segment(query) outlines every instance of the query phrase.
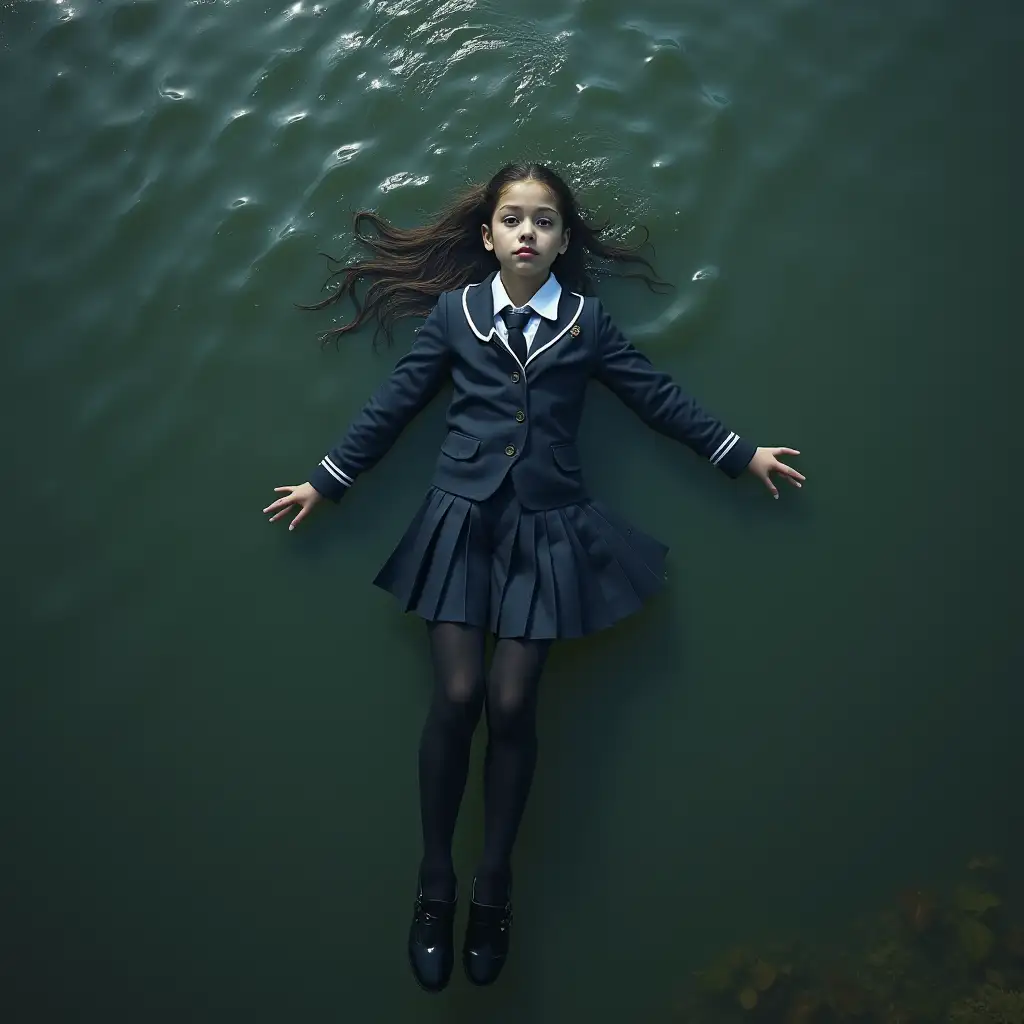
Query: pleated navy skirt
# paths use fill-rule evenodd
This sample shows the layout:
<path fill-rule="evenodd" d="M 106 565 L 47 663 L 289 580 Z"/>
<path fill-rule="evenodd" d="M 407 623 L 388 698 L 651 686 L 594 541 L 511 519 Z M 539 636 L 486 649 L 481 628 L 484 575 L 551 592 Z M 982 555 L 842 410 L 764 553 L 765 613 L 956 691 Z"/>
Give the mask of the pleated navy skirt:
<path fill-rule="evenodd" d="M 406 611 L 412 611 L 429 621 L 453 621 L 486 628 L 499 637 L 546 639 L 580 637 L 608 627 L 636 611 L 664 585 L 667 547 L 619 518 L 599 502 L 589 501 L 544 511 L 529 511 L 520 506 L 508 477 L 492 498 L 480 503 L 431 487 L 407 531 L 373 582 L 394 595 Z"/>

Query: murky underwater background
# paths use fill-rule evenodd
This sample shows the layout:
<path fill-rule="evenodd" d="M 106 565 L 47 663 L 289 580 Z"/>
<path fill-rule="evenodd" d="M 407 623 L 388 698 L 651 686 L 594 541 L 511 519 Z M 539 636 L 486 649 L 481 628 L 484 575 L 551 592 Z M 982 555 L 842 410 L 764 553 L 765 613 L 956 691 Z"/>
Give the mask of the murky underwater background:
<path fill-rule="evenodd" d="M 576 2 L 184 2 L 180 0 L 7 0 L 0 9 L 2 400 L 6 478 L 1 957 L 6 1021 L 568 1021 L 669 1021 L 693 973 L 725 947 L 790 933 L 821 942 L 907 887 L 946 885 L 978 853 L 1023 862 L 1020 387 L 1023 364 L 1019 309 L 1021 9 L 1007 0 Z M 274 485 L 302 481 L 397 358 L 361 335 L 336 352 L 315 342 L 332 317 L 293 309 L 316 298 L 327 269 L 319 251 L 351 255 L 350 212 L 364 206 L 411 225 L 460 186 L 523 154 L 555 162 L 588 205 L 624 226 L 649 225 L 659 271 L 679 288 L 662 299 L 628 282 L 608 285 L 604 301 L 634 340 L 741 434 L 799 448 L 808 485 L 774 502 L 749 479 L 732 484 L 595 389 L 581 440 L 591 490 L 672 547 L 672 586 L 641 618 L 554 651 L 544 683 L 539 770 L 516 854 L 516 925 L 510 965 L 493 991 L 473 991 L 461 976 L 436 1000 L 417 991 L 403 957 L 419 845 L 415 750 L 430 687 L 422 627 L 370 584 L 426 489 L 443 425 L 443 400 L 432 405 L 346 500 L 291 536 L 260 516 Z M 467 878 L 480 845 L 482 732 L 456 841 L 457 866 Z"/>

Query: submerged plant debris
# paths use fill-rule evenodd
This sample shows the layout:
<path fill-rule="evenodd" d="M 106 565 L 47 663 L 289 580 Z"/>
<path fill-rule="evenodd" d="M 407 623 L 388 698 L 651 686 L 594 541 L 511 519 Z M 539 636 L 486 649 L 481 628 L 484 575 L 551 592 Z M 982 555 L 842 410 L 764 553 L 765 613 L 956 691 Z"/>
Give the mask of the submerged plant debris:
<path fill-rule="evenodd" d="M 967 860 L 963 878 L 944 892 L 918 887 L 908 888 L 850 933 L 846 942 L 830 949 L 807 948 L 794 941 L 732 946 L 692 975 L 675 1003 L 674 1024 L 974 1024 L 1024 1024 L 1024 922 L 1008 903 L 1000 858 L 980 854 Z"/>

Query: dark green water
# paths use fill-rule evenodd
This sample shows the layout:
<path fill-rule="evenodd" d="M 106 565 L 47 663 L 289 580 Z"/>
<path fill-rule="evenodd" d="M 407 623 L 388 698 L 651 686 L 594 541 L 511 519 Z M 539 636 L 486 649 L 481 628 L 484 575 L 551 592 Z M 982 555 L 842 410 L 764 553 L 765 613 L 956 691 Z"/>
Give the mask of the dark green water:
<path fill-rule="evenodd" d="M 1019 384 L 1024 367 L 1019 316 L 1021 11 L 1009 0 L 584 2 L 253 2 L 7 0 L 0 9 L 2 396 L 6 482 L 1 953 L 6 1021 L 665 1021 L 681 981 L 721 945 L 764 932 L 826 933 L 907 882 L 942 876 L 974 851 L 1024 854 L 1023 799 Z M 275 484 L 301 482 L 395 360 L 363 339 L 321 353 L 314 337 L 331 319 L 291 308 L 315 298 L 326 271 L 317 250 L 349 254 L 348 214 L 362 205 L 412 224 L 460 184 L 523 154 L 554 160 L 590 205 L 626 225 L 649 224 L 661 273 L 680 285 L 675 297 L 651 299 L 642 286 L 612 285 L 604 300 L 634 339 L 743 435 L 800 448 L 808 485 L 774 502 L 749 479 L 733 484 L 595 390 L 581 439 L 592 491 L 672 546 L 672 587 L 642 618 L 554 652 L 543 688 L 540 766 L 516 855 L 517 918 L 512 961 L 493 991 L 473 992 L 461 977 L 434 1001 L 414 988 L 403 954 L 419 844 L 415 748 L 430 689 L 422 628 L 370 584 L 427 487 L 444 413 L 435 403 L 348 498 L 291 536 L 260 516 Z M 465 878 L 480 847 L 481 798 L 475 773 L 455 843 Z"/>

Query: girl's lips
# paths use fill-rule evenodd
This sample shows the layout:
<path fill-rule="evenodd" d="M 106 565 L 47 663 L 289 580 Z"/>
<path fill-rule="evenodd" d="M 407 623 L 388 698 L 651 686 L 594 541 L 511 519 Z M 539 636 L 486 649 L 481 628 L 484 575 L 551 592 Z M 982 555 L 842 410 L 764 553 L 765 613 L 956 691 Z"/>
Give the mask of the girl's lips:
<path fill-rule="evenodd" d="M 530 250 L 520 250 L 515 253 L 515 255 L 520 258 L 530 259 L 534 258 L 537 254 Z"/>

